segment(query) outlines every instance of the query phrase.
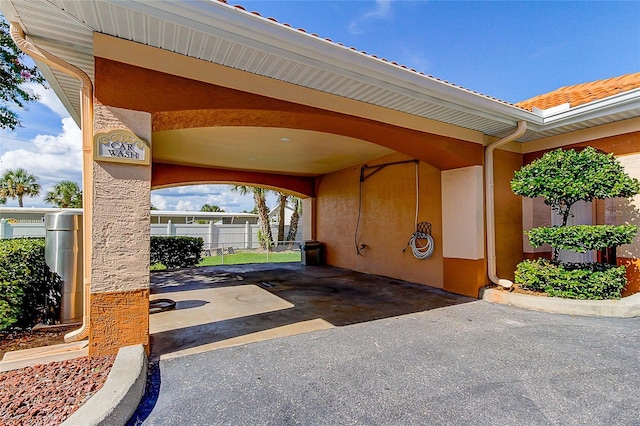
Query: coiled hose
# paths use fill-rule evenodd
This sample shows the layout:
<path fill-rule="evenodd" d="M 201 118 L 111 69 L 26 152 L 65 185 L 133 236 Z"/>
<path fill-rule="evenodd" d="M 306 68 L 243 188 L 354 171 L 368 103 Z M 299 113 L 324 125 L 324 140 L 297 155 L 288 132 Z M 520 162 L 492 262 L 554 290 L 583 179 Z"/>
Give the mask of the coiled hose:
<path fill-rule="evenodd" d="M 418 259 L 429 259 L 433 255 L 434 249 L 434 241 L 431 235 L 417 232 L 412 235 L 412 236 L 408 243 L 411 248 L 413 255 Z M 419 243 L 419 240 L 426 240 L 426 243 L 423 245 Z"/>

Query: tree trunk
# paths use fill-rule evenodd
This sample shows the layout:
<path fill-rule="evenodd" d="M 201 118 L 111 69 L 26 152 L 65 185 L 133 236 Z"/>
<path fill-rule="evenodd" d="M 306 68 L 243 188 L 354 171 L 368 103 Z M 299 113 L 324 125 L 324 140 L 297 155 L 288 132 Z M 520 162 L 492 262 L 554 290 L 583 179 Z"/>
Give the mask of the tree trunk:
<path fill-rule="evenodd" d="M 291 220 L 289 231 L 287 238 L 287 241 L 295 241 L 298 229 L 300 217 L 302 210 L 302 199 L 295 197 L 293 197 L 292 202 L 293 209 L 294 211 L 292 215 Z"/>
<path fill-rule="evenodd" d="M 263 238 L 261 242 L 263 248 L 270 249 L 273 239 L 270 226 L 268 214 L 268 209 L 266 205 L 266 200 L 263 192 L 258 188 L 254 188 L 254 201 L 257 208 L 262 236 Z"/>
<path fill-rule="evenodd" d="M 287 241 L 295 241 L 299 223 L 299 217 L 298 209 L 296 208 L 293 213 L 291 219 L 291 221 L 289 231 L 287 238 Z"/>
<path fill-rule="evenodd" d="M 280 200 L 279 203 L 279 216 L 278 231 L 277 240 L 278 244 L 284 241 L 285 222 L 286 210 L 286 204 L 288 196 L 284 194 L 280 193 L 279 196 Z"/>

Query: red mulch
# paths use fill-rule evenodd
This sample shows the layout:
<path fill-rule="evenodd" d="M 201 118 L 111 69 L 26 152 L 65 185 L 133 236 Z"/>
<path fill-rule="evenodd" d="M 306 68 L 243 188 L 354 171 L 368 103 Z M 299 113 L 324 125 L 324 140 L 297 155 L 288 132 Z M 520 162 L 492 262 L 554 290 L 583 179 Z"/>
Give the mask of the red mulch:
<path fill-rule="evenodd" d="M 89 359 L 85 357 L 65 361 L 48 363 L 0 373 L 0 425 L 55 425 L 60 424 L 103 386 L 115 359 L 115 356 Z M 23 331 L 0 333 L 0 356 L 9 351 L 27 349 L 64 343 L 64 335 L 73 329 L 65 327 L 34 331 Z"/>

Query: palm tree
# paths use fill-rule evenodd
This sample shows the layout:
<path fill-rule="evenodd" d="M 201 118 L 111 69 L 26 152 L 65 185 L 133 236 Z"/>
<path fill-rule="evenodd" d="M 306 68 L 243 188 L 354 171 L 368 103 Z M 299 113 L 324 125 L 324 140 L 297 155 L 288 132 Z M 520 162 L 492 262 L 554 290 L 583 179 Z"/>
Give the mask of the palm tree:
<path fill-rule="evenodd" d="M 260 240 L 264 248 L 270 248 L 272 244 L 273 240 L 268 214 L 269 212 L 266 203 L 266 196 L 269 190 L 263 188 L 240 185 L 232 185 L 231 190 L 242 195 L 252 194 L 253 196 L 254 202 L 257 209 L 260 228 Z"/>
<path fill-rule="evenodd" d="M 300 216 L 302 212 L 302 200 L 297 197 L 292 197 L 291 202 L 294 211 L 291 217 L 289 232 L 287 237 L 287 241 L 295 241 L 296 236 L 298 229 L 299 222 Z"/>
<path fill-rule="evenodd" d="M 220 206 L 214 205 L 205 204 L 201 207 L 200 211 L 203 212 L 224 212 L 224 210 L 219 207 Z"/>
<path fill-rule="evenodd" d="M 34 197 L 39 195 L 41 187 L 37 182 L 37 177 L 21 168 L 13 170 L 7 170 L 0 180 L 0 198 L 14 198 L 18 200 L 19 207 L 23 207 L 23 197 L 25 196 Z"/>
<path fill-rule="evenodd" d="M 57 207 L 62 208 L 82 208 L 82 192 L 79 186 L 76 182 L 66 180 L 58 183 L 49 191 L 47 193 L 45 197 L 45 202 L 52 204 Z"/>
<path fill-rule="evenodd" d="M 278 244 L 284 241 L 285 220 L 286 206 L 288 195 L 279 192 L 279 214 L 278 231 L 277 240 Z"/>

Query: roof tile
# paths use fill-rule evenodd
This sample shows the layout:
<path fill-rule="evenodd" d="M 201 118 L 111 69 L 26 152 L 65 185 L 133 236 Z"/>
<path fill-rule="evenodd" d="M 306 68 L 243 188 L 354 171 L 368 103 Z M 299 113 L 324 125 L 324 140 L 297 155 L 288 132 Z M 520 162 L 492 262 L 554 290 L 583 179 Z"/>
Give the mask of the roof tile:
<path fill-rule="evenodd" d="M 570 103 L 570 107 L 574 107 L 609 97 L 621 93 L 640 88 L 640 72 L 597 81 L 562 87 L 554 91 L 534 97 L 516 104 L 515 105 L 530 111 L 535 107 L 544 110 L 566 103 Z"/>

